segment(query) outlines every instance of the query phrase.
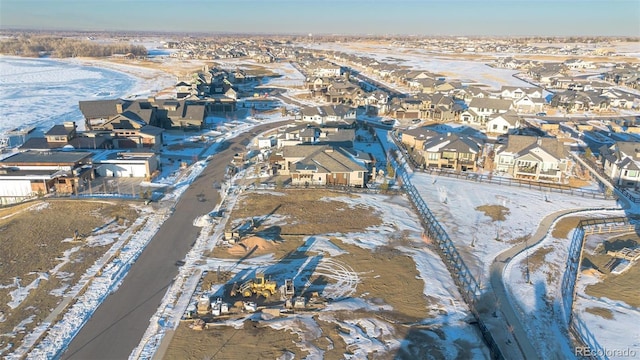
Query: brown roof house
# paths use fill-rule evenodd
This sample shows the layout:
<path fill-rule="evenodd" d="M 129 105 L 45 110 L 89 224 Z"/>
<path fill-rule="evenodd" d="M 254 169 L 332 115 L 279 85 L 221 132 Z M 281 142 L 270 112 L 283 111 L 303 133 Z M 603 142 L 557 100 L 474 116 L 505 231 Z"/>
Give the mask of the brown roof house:
<path fill-rule="evenodd" d="M 432 167 L 450 169 L 457 171 L 476 171 L 478 168 L 478 161 L 482 154 L 483 144 L 482 140 L 468 135 L 452 133 L 448 133 L 435 136 L 425 141 L 421 152 L 423 163 L 425 167 Z"/>
<path fill-rule="evenodd" d="M 278 174 L 291 176 L 292 185 L 306 186 L 342 185 L 347 186 L 364 187 L 366 183 L 370 173 L 375 173 L 373 158 L 370 154 L 353 150 L 325 145 L 300 145 L 284 147 L 282 153 L 282 163 Z"/>
<path fill-rule="evenodd" d="M 507 144 L 504 148 L 497 151 L 495 161 L 496 170 L 510 174 L 515 178 L 538 181 L 561 182 L 563 177 L 569 169 L 570 162 L 568 158 L 568 153 L 562 142 L 555 138 L 518 135 L 508 135 Z"/>

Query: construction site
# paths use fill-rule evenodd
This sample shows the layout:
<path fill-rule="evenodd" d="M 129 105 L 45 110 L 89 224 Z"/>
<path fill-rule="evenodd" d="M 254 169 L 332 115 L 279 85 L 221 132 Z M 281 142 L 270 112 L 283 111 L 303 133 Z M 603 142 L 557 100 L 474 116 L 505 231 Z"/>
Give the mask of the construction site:
<path fill-rule="evenodd" d="M 315 190 L 283 190 L 281 191 L 250 191 L 242 195 L 230 213 L 223 236 L 209 255 L 202 259 L 202 277 L 162 358 L 302 358 L 306 357 L 336 359 L 372 356 L 379 358 L 422 358 L 428 353 L 439 357 L 488 358 L 488 353 L 462 301 L 445 266 L 423 240 L 419 221 L 405 197 L 367 194 L 353 194 Z"/>

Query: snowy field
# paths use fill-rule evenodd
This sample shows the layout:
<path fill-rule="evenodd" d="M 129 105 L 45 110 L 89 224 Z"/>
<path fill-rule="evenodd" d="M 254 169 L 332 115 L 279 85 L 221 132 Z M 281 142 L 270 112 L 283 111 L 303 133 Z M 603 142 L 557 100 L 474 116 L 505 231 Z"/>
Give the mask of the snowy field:
<path fill-rule="evenodd" d="M 37 127 L 39 131 L 45 132 L 54 125 L 67 121 L 76 121 L 80 130 L 84 128 L 83 117 L 78 106 L 79 101 L 147 96 L 175 82 L 174 78 L 159 71 L 95 60 L 60 60 L 21 58 L 0 56 L 0 134 L 12 129 L 24 127 Z"/>
<path fill-rule="evenodd" d="M 541 220 L 547 215 L 560 210 L 592 208 L 614 208 L 617 204 L 612 200 L 593 199 L 554 193 L 548 193 L 516 187 L 501 186 L 493 184 L 483 184 L 421 173 L 415 173 L 412 178 L 412 183 L 420 193 L 432 212 L 442 225 L 455 244 L 469 268 L 482 283 L 486 283 L 490 264 L 500 252 L 513 246 L 535 232 Z M 504 220 L 494 221 L 476 208 L 484 205 L 501 206 L 505 208 Z"/>
<path fill-rule="evenodd" d="M 449 80 L 457 79 L 467 83 L 475 83 L 484 84 L 494 89 L 500 89 L 502 85 L 517 86 L 533 86 L 512 76 L 520 71 L 494 68 L 485 65 L 483 61 L 470 61 L 449 59 L 422 49 L 393 48 L 385 47 L 368 47 L 367 51 L 357 50 L 343 44 L 321 44 L 313 47 L 320 49 L 330 49 L 365 57 L 371 57 L 383 62 L 401 66 L 407 66 L 413 70 L 425 70 L 442 75 Z"/>

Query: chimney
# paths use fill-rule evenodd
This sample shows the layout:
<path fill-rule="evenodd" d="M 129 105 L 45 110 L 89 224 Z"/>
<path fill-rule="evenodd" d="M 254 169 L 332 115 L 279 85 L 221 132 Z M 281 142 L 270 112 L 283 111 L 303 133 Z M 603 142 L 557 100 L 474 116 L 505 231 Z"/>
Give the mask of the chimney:
<path fill-rule="evenodd" d="M 119 103 L 116 103 L 116 110 L 118 114 L 121 114 L 123 111 L 123 104 L 121 102 L 117 102 Z"/>

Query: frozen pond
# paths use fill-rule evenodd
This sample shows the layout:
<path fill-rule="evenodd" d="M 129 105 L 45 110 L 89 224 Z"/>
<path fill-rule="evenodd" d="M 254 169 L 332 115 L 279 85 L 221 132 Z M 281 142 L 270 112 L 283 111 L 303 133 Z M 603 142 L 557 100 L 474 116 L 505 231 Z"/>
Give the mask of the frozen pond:
<path fill-rule="evenodd" d="M 78 63 L 72 63 L 49 59 L 35 59 L 0 56 L 0 134 L 19 127 L 36 127 L 41 131 L 47 131 L 51 126 L 67 121 L 76 121 L 81 129 L 83 128 L 83 117 L 78 106 L 78 101 L 85 100 L 109 99 L 126 96 L 135 86 L 137 79 L 122 72 L 85 65 Z"/>

